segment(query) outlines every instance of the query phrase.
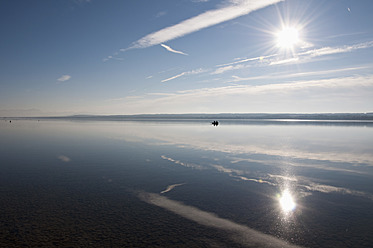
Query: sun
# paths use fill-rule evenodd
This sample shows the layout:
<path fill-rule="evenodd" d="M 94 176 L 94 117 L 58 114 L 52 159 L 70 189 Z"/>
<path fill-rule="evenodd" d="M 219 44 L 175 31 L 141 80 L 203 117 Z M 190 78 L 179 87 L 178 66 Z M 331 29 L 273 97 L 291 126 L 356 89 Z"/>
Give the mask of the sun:
<path fill-rule="evenodd" d="M 294 47 L 299 41 L 299 31 L 297 28 L 293 27 L 286 27 L 284 28 L 276 34 L 277 40 L 277 46 L 284 49 L 290 49 Z"/>

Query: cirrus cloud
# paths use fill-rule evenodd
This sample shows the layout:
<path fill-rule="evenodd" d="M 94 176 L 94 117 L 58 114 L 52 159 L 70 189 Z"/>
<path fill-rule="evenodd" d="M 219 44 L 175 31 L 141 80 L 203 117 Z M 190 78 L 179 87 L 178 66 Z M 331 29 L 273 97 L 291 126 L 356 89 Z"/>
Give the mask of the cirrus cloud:
<path fill-rule="evenodd" d="M 57 79 L 57 81 L 62 82 L 63 82 L 67 81 L 71 79 L 71 76 L 69 75 L 62 75 L 61 77 Z"/>
<path fill-rule="evenodd" d="M 145 48 L 164 43 L 171 40 L 175 39 L 211 26 L 234 19 L 270 5 L 283 1 L 284 0 L 242 0 L 238 1 L 233 1 L 227 6 L 208 11 L 174 25 L 149 34 L 133 43 L 129 49 L 138 48 Z M 125 51 L 128 49 L 123 49 L 120 51 Z"/>
<path fill-rule="evenodd" d="M 167 51 L 178 54 L 185 55 L 189 55 L 185 53 L 184 52 L 175 50 L 169 46 L 165 45 L 166 44 L 161 44 L 161 46 L 167 50 Z"/>

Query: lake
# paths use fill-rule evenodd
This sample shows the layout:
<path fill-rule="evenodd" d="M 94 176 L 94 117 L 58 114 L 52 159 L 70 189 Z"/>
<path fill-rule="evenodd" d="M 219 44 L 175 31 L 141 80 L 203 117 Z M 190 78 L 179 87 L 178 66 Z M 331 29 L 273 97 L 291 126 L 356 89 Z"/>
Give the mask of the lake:
<path fill-rule="evenodd" d="M 212 126 L 208 120 L 90 121 L 56 120 L 28 120 L 14 119 L 11 123 L 7 120 L 0 120 L 0 208 L 0 246 L 7 247 L 299 247 L 373 247 L 373 122 L 271 120 L 222 120 L 218 126 Z"/>

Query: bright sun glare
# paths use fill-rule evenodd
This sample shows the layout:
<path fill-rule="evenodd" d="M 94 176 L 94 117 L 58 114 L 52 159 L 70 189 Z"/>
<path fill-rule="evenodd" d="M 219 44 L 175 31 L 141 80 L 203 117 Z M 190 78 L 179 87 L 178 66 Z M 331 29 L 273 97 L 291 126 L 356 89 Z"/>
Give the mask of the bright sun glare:
<path fill-rule="evenodd" d="M 287 213 L 294 210 L 296 207 L 296 203 L 294 201 L 292 196 L 288 190 L 285 190 L 282 194 L 279 200 L 281 208 L 285 213 Z"/>
<path fill-rule="evenodd" d="M 298 43 L 299 39 L 299 32 L 297 28 L 291 27 L 285 27 L 287 28 L 283 28 L 280 32 L 277 33 L 277 45 L 281 48 L 286 48 L 284 49 L 291 48 Z"/>

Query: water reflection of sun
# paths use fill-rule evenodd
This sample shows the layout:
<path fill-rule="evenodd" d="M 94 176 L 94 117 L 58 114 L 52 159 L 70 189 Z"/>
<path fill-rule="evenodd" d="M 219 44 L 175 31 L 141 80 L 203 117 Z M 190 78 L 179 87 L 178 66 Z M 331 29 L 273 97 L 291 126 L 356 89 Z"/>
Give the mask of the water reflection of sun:
<path fill-rule="evenodd" d="M 287 214 L 291 212 L 296 209 L 296 204 L 289 190 L 285 189 L 287 190 L 284 190 L 279 198 L 279 200 L 280 206 L 282 211 Z"/>

